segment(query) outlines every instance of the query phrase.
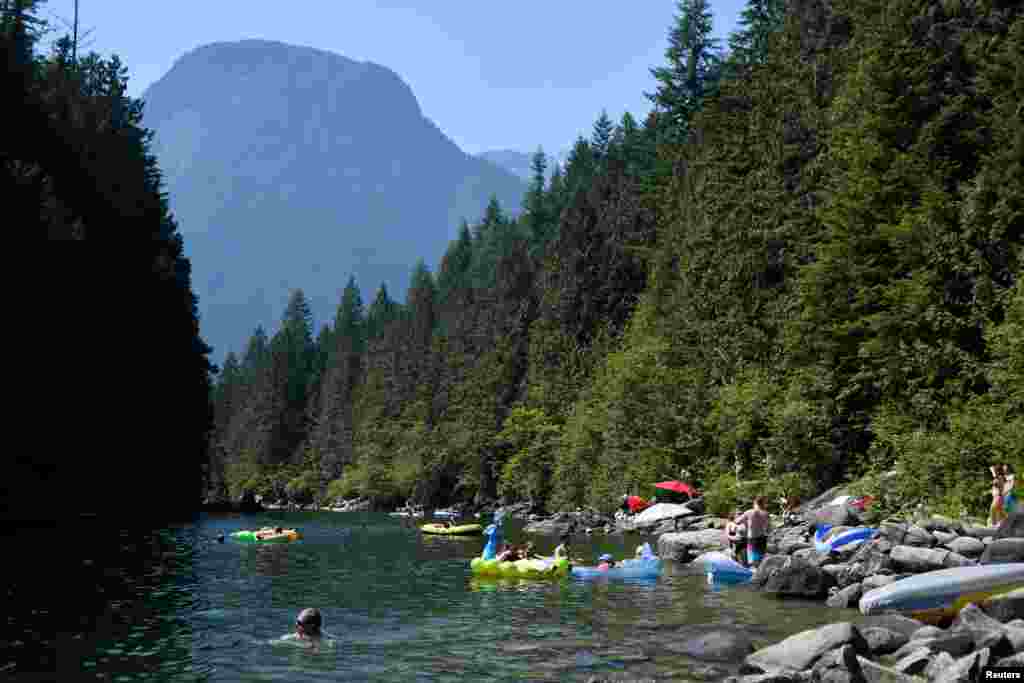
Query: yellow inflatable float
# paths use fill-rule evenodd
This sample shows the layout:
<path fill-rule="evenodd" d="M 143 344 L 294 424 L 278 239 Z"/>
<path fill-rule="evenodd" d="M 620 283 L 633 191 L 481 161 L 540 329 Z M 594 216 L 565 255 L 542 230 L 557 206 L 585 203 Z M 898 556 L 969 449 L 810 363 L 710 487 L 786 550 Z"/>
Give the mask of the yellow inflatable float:
<path fill-rule="evenodd" d="M 496 559 L 488 560 L 478 557 L 471 560 L 470 567 L 474 575 L 513 578 L 547 579 L 563 577 L 569 575 L 570 567 L 569 559 L 527 559 L 515 561 L 500 561 Z"/>

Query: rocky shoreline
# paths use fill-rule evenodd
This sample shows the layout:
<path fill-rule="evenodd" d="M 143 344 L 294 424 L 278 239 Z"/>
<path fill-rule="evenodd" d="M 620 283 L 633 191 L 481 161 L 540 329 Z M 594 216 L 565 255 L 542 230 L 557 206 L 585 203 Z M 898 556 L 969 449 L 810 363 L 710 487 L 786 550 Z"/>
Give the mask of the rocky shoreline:
<path fill-rule="evenodd" d="M 847 527 L 864 525 L 863 512 L 848 504 L 819 505 L 835 491 L 826 494 L 785 522 L 774 517 L 767 555 L 752 579 L 753 588 L 783 598 L 816 599 L 837 610 L 837 623 L 799 633 L 755 652 L 750 642 L 729 642 L 735 661 L 743 660 L 739 674 L 726 679 L 732 683 L 910 683 L 914 681 L 957 683 L 978 680 L 978 671 L 985 666 L 1024 667 L 1024 589 L 984 605 L 969 604 L 945 629 L 896 614 L 863 617 L 858 613 L 845 617 L 867 591 L 919 573 L 956 567 L 1024 561 L 1024 514 L 1012 515 L 998 527 L 986 527 L 941 517 L 913 520 L 886 520 L 874 525 L 880 530 L 876 538 L 849 548 L 826 552 L 817 551 L 811 538 L 816 524 Z M 684 564 L 702 552 L 724 549 L 724 520 L 689 510 L 651 527 L 620 520 L 616 530 L 642 530 L 657 534 L 658 555 Z M 573 530 L 571 514 L 563 513 L 526 527 L 534 532 Z M 714 633 L 702 647 L 717 647 Z"/>

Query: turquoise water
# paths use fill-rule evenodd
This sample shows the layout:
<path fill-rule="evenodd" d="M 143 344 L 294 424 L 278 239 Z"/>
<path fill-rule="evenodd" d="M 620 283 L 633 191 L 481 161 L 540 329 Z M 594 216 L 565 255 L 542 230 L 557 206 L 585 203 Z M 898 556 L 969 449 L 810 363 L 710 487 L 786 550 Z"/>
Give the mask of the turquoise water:
<path fill-rule="evenodd" d="M 65 576 L 80 595 L 68 614 L 73 627 L 57 633 L 57 643 L 43 641 L 42 651 L 56 645 L 59 680 L 248 681 L 328 681 L 585 680 L 592 676 L 673 680 L 717 680 L 735 671 L 739 662 L 699 662 L 672 651 L 685 640 L 713 628 L 740 629 L 761 645 L 836 619 L 836 613 L 816 604 L 777 600 L 743 587 L 715 588 L 690 568 L 669 563 L 658 580 L 537 582 L 475 579 L 470 574 L 467 561 L 481 551 L 484 540 L 424 536 L 407 520 L 374 513 L 284 513 L 246 516 L 200 516 L 196 521 L 153 532 L 109 531 L 64 564 Z M 298 610 L 311 605 L 322 609 L 325 630 L 337 638 L 336 646 L 317 651 L 271 642 L 290 631 Z M 300 527 L 305 539 L 290 544 L 260 545 L 215 542 L 215 534 L 271 524 Z M 630 556 L 642 537 L 592 536 L 574 538 L 574 554 L 593 559 L 601 552 Z M 6 673 L 30 675 L 33 660 L 30 642 L 9 650 Z M 551 551 L 556 539 L 533 536 L 539 552 Z M 513 519 L 506 535 L 512 542 L 524 538 Z"/>

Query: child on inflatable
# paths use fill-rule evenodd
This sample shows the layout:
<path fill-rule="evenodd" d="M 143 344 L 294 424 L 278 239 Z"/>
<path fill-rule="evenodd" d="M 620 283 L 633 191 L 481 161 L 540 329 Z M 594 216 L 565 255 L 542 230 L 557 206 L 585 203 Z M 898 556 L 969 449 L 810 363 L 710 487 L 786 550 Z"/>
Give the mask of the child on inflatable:
<path fill-rule="evenodd" d="M 615 566 L 616 562 L 611 554 L 605 554 L 601 555 L 598 559 L 599 563 L 596 568 L 597 570 L 602 571 L 607 571 Z"/>

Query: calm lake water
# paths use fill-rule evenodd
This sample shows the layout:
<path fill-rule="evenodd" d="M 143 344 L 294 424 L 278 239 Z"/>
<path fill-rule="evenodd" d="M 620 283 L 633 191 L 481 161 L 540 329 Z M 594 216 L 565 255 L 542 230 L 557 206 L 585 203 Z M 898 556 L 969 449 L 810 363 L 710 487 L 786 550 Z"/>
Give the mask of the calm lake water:
<path fill-rule="evenodd" d="M 685 640 L 713 628 L 741 629 L 762 646 L 801 630 L 834 621 L 838 615 L 819 604 L 777 600 L 744 587 L 715 588 L 691 568 L 669 563 L 660 579 L 634 582 L 564 580 L 548 582 L 474 579 L 467 562 L 482 550 L 483 540 L 423 536 L 409 521 L 375 513 L 271 513 L 262 515 L 203 515 L 194 522 L 155 531 L 108 531 L 47 571 L 68 577 L 67 586 L 78 597 L 61 606 L 57 639 L 40 631 L 37 621 L 58 615 L 32 610 L 22 594 L 8 623 L 26 634 L 0 651 L 0 673 L 15 680 L 40 680 L 30 672 L 56 668 L 55 680 L 174 681 L 523 681 L 585 680 L 593 675 L 623 679 L 718 680 L 734 672 L 740 663 L 699 662 L 672 651 Z M 322 609 L 325 629 L 337 638 L 336 648 L 316 652 L 271 642 L 290 631 L 298 610 L 311 605 Z M 215 541 L 217 533 L 276 524 L 301 528 L 304 540 L 288 544 L 259 546 Z M 630 556 L 642 537 L 593 535 L 574 538 L 574 554 L 591 559 L 604 552 Z M 541 553 L 551 551 L 555 538 L 532 537 Z M 505 537 L 519 541 L 521 523 L 510 519 Z M 21 590 L 9 585 L 9 600 Z"/>

